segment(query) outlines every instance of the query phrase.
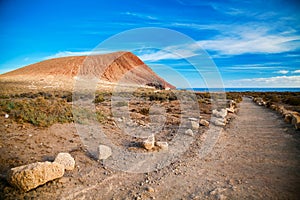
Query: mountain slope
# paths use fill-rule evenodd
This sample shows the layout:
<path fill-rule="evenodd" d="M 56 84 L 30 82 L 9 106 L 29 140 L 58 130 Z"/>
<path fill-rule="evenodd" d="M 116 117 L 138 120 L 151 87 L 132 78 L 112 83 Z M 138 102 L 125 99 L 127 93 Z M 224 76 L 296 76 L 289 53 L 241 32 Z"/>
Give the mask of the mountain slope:
<path fill-rule="evenodd" d="M 128 84 L 160 84 L 164 87 L 174 88 L 174 86 L 168 83 L 160 77 L 136 56 L 129 52 L 114 52 L 114 53 L 98 55 L 84 56 L 76 56 L 57 58 L 47 60 L 32 64 L 16 70 L 0 75 L 0 77 L 8 77 L 12 78 L 21 77 L 23 79 L 27 77 L 31 79 L 38 79 L 50 77 L 62 77 L 72 79 L 76 76 L 87 75 L 97 77 L 104 81 L 115 83 L 120 82 Z"/>

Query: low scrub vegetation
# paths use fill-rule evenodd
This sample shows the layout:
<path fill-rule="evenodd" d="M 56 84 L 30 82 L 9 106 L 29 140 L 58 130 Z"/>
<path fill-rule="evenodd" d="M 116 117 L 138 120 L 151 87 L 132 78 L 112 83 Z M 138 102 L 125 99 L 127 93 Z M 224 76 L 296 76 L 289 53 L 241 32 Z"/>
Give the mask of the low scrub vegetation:
<path fill-rule="evenodd" d="M 2 113 L 7 113 L 19 122 L 27 122 L 37 126 L 47 127 L 55 123 L 64 123 L 72 121 L 72 111 L 71 107 L 65 100 L 61 99 L 52 100 L 48 100 L 43 97 L 39 97 L 34 99 L 18 99 L 14 100 L 4 99 L 0 100 L 0 107 Z"/>
<path fill-rule="evenodd" d="M 74 122 L 74 118 L 77 117 L 77 122 L 85 122 L 83 118 L 87 118 L 91 116 L 88 111 L 78 111 L 72 108 L 72 92 L 40 92 L 36 93 L 30 92 L 28 93 L 22 93 L 18 94 L 4 95 L 0 96 L 0 113 L 3 117 L 3 115 L 7 114 L 16 121 L 20 123 L 30 123 L 36 126 L 43 127 L 47 127 L 52 125 L 56 123 L 65 123 Z M 106 118 L 106 117 L 102 112 L 98 111 L 95 113 L 95 117 L 99 122 L 103 122 Z M 95 103 L 99 103 L 105 101 L 103 94 L 98 94 L 95 99 Z"/>

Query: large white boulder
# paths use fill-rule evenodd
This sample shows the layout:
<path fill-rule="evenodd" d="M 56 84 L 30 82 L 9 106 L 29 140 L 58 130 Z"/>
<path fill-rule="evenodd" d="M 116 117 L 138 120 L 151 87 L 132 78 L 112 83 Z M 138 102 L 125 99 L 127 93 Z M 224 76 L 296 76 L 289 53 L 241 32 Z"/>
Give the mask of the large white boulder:
<path fill-rule="evenodd" d="M 38 162 L 13 168 L 9 171 L 7 178 L 8 182 L 12 185 L 26 192 L 39 186 L 44 184 L 49 181 L 62 177 L 64 174 L 64 170 L 65 170 L 64 166 L 58 163 L 54 162 L 50 162 L 46 161 L 47 162 Z"/>

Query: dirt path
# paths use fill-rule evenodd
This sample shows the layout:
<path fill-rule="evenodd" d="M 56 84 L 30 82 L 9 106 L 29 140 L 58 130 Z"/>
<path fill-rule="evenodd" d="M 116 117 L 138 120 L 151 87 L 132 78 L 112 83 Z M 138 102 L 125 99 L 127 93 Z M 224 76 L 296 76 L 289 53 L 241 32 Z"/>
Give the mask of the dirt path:
<path fill-rule="evenodd" d="M 76 169 L 71 172 L 67 172 L 63 178 L 56 180 L 27 193 L 23 193 L 10 187 L 4 180 L 0 180 L 0 199 L 141 199 L 249 199 L 300 199 L 300 153 L 299 132 L 295 131 L 291 125 L 285 124 L 282 118 L 271 110 L 255 105 L 249 98 L 244 98 L 237 116 L 221 133 L 217 143 L 209 154 L 203 158 L 199 158 L 199 152 L 202 146 L 206 130 L 202 129 L 195 136 L 195 141 L 183 155 L 177 161 L 162 169 L 148 173 L 138 174 L 129 173 L 113 170 L 105 167 L 98 162 L 88 157 L 83 148 L 73 125 L 56 125 L 49 129 L 44 130 L 26 129 L 14 134 L 13 128 L 2 130 L 8 134 L 0 136 L 3 142 L 1 150 L 1 174 L 11 167 L 46 159 L 45 154 L 53 157 L 59 152 L 63 151 L 70 152 L 76 161 Z M 29 134 L 31 139 L 27 138 Z"/>
<path fill-rule="evenodd" d="M 299 199 L 300 195 L 300 167 L 299 158 L 300 152 L 299 140 L 295 134 L 299 134 L 291 126 L 284 123 L 281 117 L 266 108 L 257 106 L 250 99 L 246 98 L 240 105 L 240 111 L 237 118 L 222 133 L 218 142 L 211 153 L 205 159 L 199 159 L 195 150 L 197 147 L 197 143 L 193 145 L 183 158 L 168 169 L 164 169 L 153 176 L 153 184 L 150 185 L 156 191 L 151 195 L 157 199 L 224 199 L 227 197 L 229 199 Z"/>

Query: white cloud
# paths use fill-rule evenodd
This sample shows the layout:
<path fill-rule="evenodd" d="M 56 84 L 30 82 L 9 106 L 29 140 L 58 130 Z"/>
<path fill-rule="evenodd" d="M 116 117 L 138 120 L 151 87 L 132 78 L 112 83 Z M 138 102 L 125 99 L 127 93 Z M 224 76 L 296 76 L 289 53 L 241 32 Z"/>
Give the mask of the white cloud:
<path fill-rule="evenodd" d="M 192 57 L 197 55 L 198 54 L 191 49 L 184 48 L 184 47 L 180 45 L 181 46 L 171 46 L 166 48 L 162 50 L 157 51 L 143 54 L 138 55 L 141 60 L 145 61 L 149 61 L 153 62 L 161 60 L 175 60 L 187 58 Z"/>
<path fill-rule="evenodd" d="M 203 24 L 178 22 L 176 23 L 172 23 L 169 25 L 176 27 L 180 27 L 189 28 L 202 31 L 205 30 L 211 30 L 219 32 L 210 39 L 197 41 L 197 44 L 201 46 L 203 49 L 212 51 L 216 52 L 220 55 L 237 55 L 249 53 L 281 53 L 295 50 L 299 47 L 299 43 L 300 37 L 295 29 L 291 27 L 286 27 L 284 31 L 278 32 L 277 27 L 283 26 L 274 22 L 271 27 L 270 24 L 261 22 L 254 22 L 243 24 Z"/>
<path fill-rule="evenodd" d="M 228 83 L 229 86 L 238 87 L 300 87 L 300 76 L 274 76 L 276 77 L 262 78 L 256 78 L 242 79 L 230 81 Z"/>
<path fill-rule="evenodd" d="M 296 70 L 291 73 L 300 73 L 300 70 Z"/>
<path fill-rule="evenodd" d="M 122 14 L 135 17 L 143 19 L 153 20 L 157 20 L 157 18 L 150 15 L 143 14 L 139 13 L 129 12 L 124 12 L 126 13 L 122 13 Z"/>
<path fill-rule="evenodd" d="M 290 72 L 287 70 L 280 70 L 273 73 L 284 74 L 288 74 Z"/>
<path fill-rule="evenodd" d="M 43 59 L 49 59 L 61 57 L 76 56 L 82 56 L 91 55 L 100 54 L 111 53 L 111 51 L 107 51 L 103 50 L 104 51 L 83 51 L 79 52 L 65 51 L 59 52 L 53 55 L 48 56 Z"/>
<path fill-rule="evenodd" d="M 206 50 L 215 51 L 222 54 L 229 55 L 238 55 L 248 53 L 280 53 L 289 51 L 297 49 L 296 47 L 291 45 L 286 44 L 295 40 L 300 39 L 300 37 L 294 36 L 287 37 L 278 35 L 268 35 L 253 33 L 251 36 L 251 33 L 244 33 L 237 37 L 228 37 L 218 38 L 213 40 L 209 40 L 199 41 L 198 43 L 202 48 Z"/>

